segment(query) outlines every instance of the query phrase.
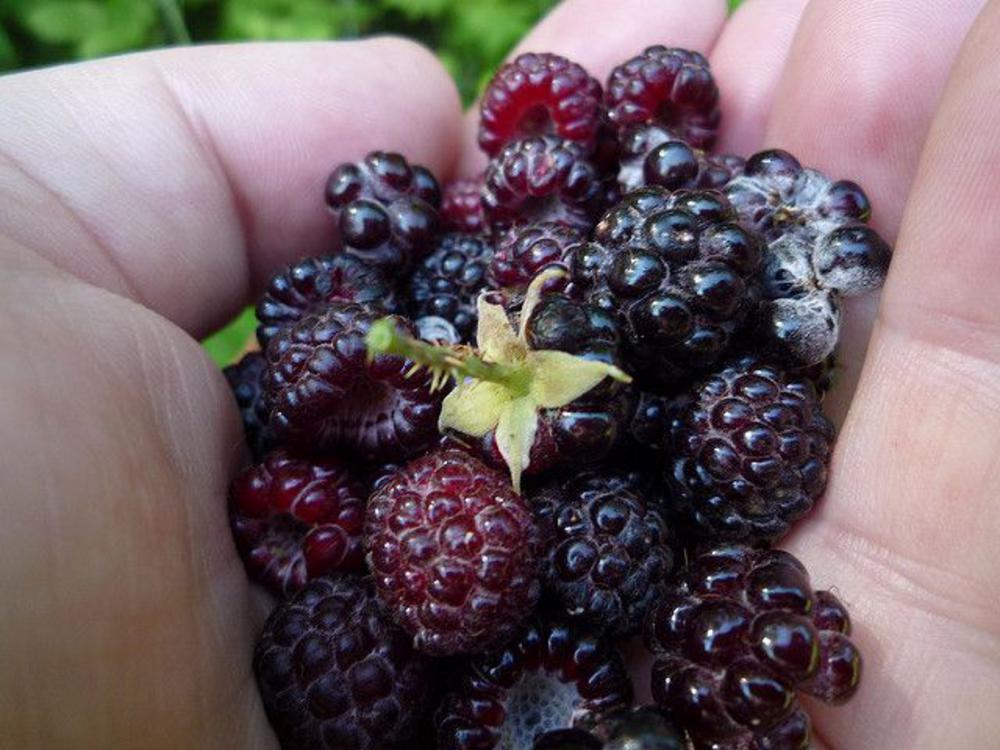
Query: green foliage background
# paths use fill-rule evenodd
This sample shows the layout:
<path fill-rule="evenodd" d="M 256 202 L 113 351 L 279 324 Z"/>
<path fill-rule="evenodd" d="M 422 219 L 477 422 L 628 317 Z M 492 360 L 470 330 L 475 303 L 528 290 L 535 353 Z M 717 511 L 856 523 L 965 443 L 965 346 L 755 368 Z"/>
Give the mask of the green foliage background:
<path fill-rule="evenodd" d="M 554 4 L 557 0 L 0 0 L 0 71 L 92 58 L 159 46 L 192 42 L 255 40 L 290 40 L 350 38 L 375 33 L 396 33 L 416 38 L 433 47 L 454 76 L 465 101 L 471 102 L 492 71 L 521 36 Z M 249 311 L 204 343 L 216 362 L 228 363 L 242 347 L 253 328 L 253 317 Z M 741 0 L 728 0 L 734 8 Z"/>

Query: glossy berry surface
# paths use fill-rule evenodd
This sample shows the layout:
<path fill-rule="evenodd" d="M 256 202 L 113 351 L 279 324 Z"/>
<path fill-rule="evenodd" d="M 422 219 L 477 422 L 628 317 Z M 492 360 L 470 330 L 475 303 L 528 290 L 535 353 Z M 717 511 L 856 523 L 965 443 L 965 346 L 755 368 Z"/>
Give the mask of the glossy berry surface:
<path fill-rule="evenodd" d="M 417 649 L 436 656 L 483 652 L 510 637 L 530 614 L 540 593 L 535 552 L 537 537 L 531 513 L 524 500 L 513 492 L 508 479 L 465 452 L 452 449 L 430 453 L 406 465 L 370 496 L 365 532 L 367 557 L 380 599 L 395 621 L 411 635 Z"/>
<path fill-rule="evenodd" d="M 339 165 L 330 175 L 326 188 L 326 203 L 337 216 L 340 235 L 347 252 L 386 269 L 396 269 L 427 254 L 440 221 L 438 210 L 441 200 L 440 188 L 432 173 L 424 167 L 412 165 L 400 154 L 375 150 L 358 162 Z"/>
<path fill-rule="evenodd" d="M 369 307 L 351 303 L 331 303 L 323 313 L 308 316 L 275 335 L 267 349 L 269 368 L 266 380 L 271 425 L 279 438 L 311 450 L 339 447 L 371 461 L 397 460 L 419 453 L 438 439 L 437 422 L 442 395 L 431 391 L 430 375 L 423 373 L 408 377 L 412 364 L 400 357 L 382 355 L 369 362 L 364 339 L 371 325 L 383 313 Z M 413 325 L 399 318 L 398 324 L 411 332 Z"/>
<path fill-rule="evenodd" d="M 384 275 L 374 267 L 354 257 L 341 255 L 308 258 L 286 267 L 272 276 L 256 308 L 258 322 L 257 337 L 263 349 L 278 331 L 297 322 L 307 315 L 322 312 L 330 302 L 352 302 L 376 305 L 388 311 L 395 311 L 396 305 L 393 288 Z"/>
<path fill-rule="evenodd" d="M 361 571 L 364 566 L 362 539 L 366 492 L 364 486 L 352 477 L 345 463 L 331 458 L 312 460 L 295 457 L 282 448 L 270 453 L 259 463 L 246 469 L 233 483 L 230 490 L 230 522 L 234 538 L 250 576 L 265 585 L 278 596 L 286 596 L 300 589 L 310 579 L 340 571 Z"/>
<path fill-rule="evenodd" d="M 635 125 L 655 123 L 668 128 L 693 147 L 707 150 L 713 146 L 720 119 L 718 104 L 719 92 L 705 57 L 697 52 L 657 45 L 648 48 L 641 54 L 616 67 L 609 76 L 605 92 L 605 102 L 611 121 L 621 129 Z"/>
<path fill-rule="evenodd" d="M 483 197 L 484 212 L 491 225 L 508 225 L 518 222 L 530 223 L 553 221 L 587 230 L 601 209 L 605 192 L 597 170 L 587 157 L 586 150 L 575 143 L 550 135 L 528 137 L 508 143 L 492 160 L 486 170 Z"/>
<path fill-rule="evenodd" d="M 634 404 L 631 391 L 616 381 L 606 380 L 572 402 L 559 407 L 542 409 L 539 413 L 537 429 L 530 453 L 530 462 L 525 472 L 534 475 L 604 459 L 621 440 Z M 532 350 L 556 350 L 617 366 L 622 365 L 618 326 L 613 316 L 598 307 L 581 302 L 561 293 L 546 293 L 533 310 L 526 329 L 526 338 Z M 495 440 L 495 431 L 489 431 L 480 442 L 480 450 L 490 463 L 499 467 L 506 466 Z"/>
<path fill-rule="evenodd" d="M 534 135 L 553 134 L 563 139 L 577 143 L 589 150 L 593 148 L 602 116 L 602 91 L 599 82 L 590 76 L 583 67 L 563 57 L 550 53 L 524 53 L 500 68 L 484 91 L 480 107 L 479 146 L 490 156 L 496 155 L 504 145 L 520 138 Z"/>
<path fill-rule="evenodd" d="M 603 720 L 591 731 L 580 729 L 558 730 L 548 732 L 536 738 L 532 750 L 687 750 L 688 746 L 684 734 L 655 706 L 638 706 L 614 714 Z"/>
<path fill-rule="evenodd" d="M 268 411 L 264 394 L 264 379 L 267 368 L 267 360 L 260 351 L 246 353 L 239 362 L 224 368 L 223 373 L 235 398 L 241 417 L 245 439 L 253 457 L 257 459 L 270 448 L 274 441 L 274 437 L 267 425 Z"/>
<path fill-rule="evenodd" d="M 687 189 L 722 189 L 729 181 L 742 172 L 746 161 L 740 157 L 729 154 L 711 155 L 691 146 L 665 127 L 654 124 L 630 127 L 622 135 L 620 142 L 618 181 L 623 193 L 645 186 L 659 186 L 670 190 Z"/>
<path fill-rule="evenodd" d="M 482 177 L 475 179 L 460 179 L 446 184 L 443 190 L 440 213 L 443 230 L 470 234 L 481 234 L 487 229 L 481 201 Z"/>
<path fill-rule="evenodd" d="M 652 603 L 662 594 L 665 578 L 672 567 L 673 557 L 668 541 L 668 528 L 659 511 L 629 485 L 628 480 L 609 471 L 594 471 L 551 482 L 530 498 L 544 541 L 545 556 L 542 562 L 542 577 L 547 605 L 565 617 L 585 622 L 589 627 L 616 635 L 637 633 Z"/>
<path fill-rule="evenodd" d="M 757 550 L 741 545 L 718 546 L 694 557 L 653 612 L 648 624 L 647 641 L 656 658 L 652 671 L 652 692 L 657 705 L 691 735 L 697 749 L 758 750 L 769 748 L 803 750 L 809 746 L 809 720 L 799 704 L 796 691 L 802 691 L 829 703 L 842 703 L 854 695 L 860 678 L 861 656 L 849 638 L 850 621 L 844 606 L 829 592 L 813 592 L 806 570 L 794 556 L 779 550 Z"/>
<path fill-rule="evenodd" d="M 413 272 L 409 285 L 409 305 L 415 317 L 432 316 L 445 319 L 453 325 L 462 343 L 469 343 L 474 340 L 478 318 L 477 307 L 478 296 L 487 286 L 487 273 L 493 252 L 490 242 L 483 237 L 459 234 L 446 234 L 439 239 L 433 252 L 422 261 Z"/>
<path fill-rule="evenodd" d="M 409 747 L 420 722 L 431 683 L 432 668 L 427 658 L 414 651 L 406 635 L 391 625 L 380 612 L 369 583 L 352 575 L 334 579 L 322 578 L 311 581 L 297 595 L 279 605 L 270 616 L 256 645 L 254 668 L 264 706 L 283 747 L 310 750 L 402 750 Z"/>
<path fill-rule="evenodd" d="M 725 188 L 726 193 L 740 217 L 770 242 L 790 232 L 820 236 L 848 223 L 868 221 L 871 213 L 871 205 L 864 191 L 855 183 L 846 180 L 832 181 L 817 170 L 804 168 L 793 155 L 785 151 L 775 149 L 756 153 L 747 160 L 743 174 L 733 179 Z"/>
<path fill-rule="evenodd" d="M 584 239 L 585 235 L 576 228 L 552 222 L 544 222 L 532 224 L 515 226 L 503 234 L 498 243 L 490 265 L 489 274 L 493 287 L 521 291 L 526 290 L 533 278 L 544 269 L 556 267 L 567 269 L 565 258 L 568 248 Z"/>
<path fill-rule="evenodd" d="M 822 413 L 815 387 L 807 378 L 791 374 L 748 355 L 713 374 L 697 386 L 672 425 L 672 456 L 668 473 L 674 511 L 692 534 L 711 539 L 774 540 L 786 534 L 791 524 L 807 513 L 825 489 L 834 434 L 832 425 Z"/>
<path fill-rule="evenodd" d="M 662 188 L 650 187 L 631 192 L 603 216 L 595 229 L 594 242 L 579 245 L 569 254 L 574 286 L 588 301 L 617 316 L 626 346 L 627 370 L 655 383 L 672 383 L 716 362 L 730 347 L 757 299 L 755 276 L 761 263 L 762 249 L 759 239 L 737 222 L 735 212 L 721 193 L 706 190 L 670 192 Z"/>
<path fill-rule="evenodd" d="M 631 702 L 632 686 L 622 659 L 610 642 L 572 626 L 533 618 L 517 637 L 499 650 L 470 660 L 437 711 L 438 750 L 521 750 L 531 747 L 536 736 L 560 729 L 589 727 L 605 716 L 624 709 Z"/>

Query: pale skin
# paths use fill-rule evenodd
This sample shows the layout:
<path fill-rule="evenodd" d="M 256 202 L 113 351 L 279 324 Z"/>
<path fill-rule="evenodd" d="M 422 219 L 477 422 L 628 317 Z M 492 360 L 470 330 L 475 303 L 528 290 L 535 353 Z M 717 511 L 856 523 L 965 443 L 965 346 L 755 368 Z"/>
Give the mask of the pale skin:
<path fill-rule="evenodd" d="M 228 533 L 224 500 L 228 481 L 244 459 L 237 416 L 224 380 L 196 343 L 248 302 L 276 266 L 330 249 L 332 224 L 322 205 L 322 183 L 331 166 L 381 146 L 402 152 L 444 177 L 477 168 L 472 117 L 463 118 L 452 83 L 430 54 L 407 41 L 209 48 L 149 54 L 0 78 L 0 592 L 0 745 L 21 748 L 277 748 L 252 681 L 249 655 L 267 607 L 246 579 Z M 568 0 L 524 40 L 520 49 L 566 53 L 603 79 L 614 64 L 653 42 L 709 52 L 724 98 L 720 149 L 747 153 L 769 145 L 789 148 L 805 163 L 864 184 L 875 205 L 874 225 L 897 246 L 890 278 L 880 299 L 850 306 L 843 372 L 830 407 L 843 422 L 828 493 L 817 510 L 783 545 L 808 564 L 816 587 L 834 587 L 851 609 L 867 664 L 861 689 L 848 709 L 812 706 L 817 747 L 832 750 L 996 747 L 1000 699 L 1000 220 L 1000 0 L 751 0 L 727 21 L 724 0 Z"/>

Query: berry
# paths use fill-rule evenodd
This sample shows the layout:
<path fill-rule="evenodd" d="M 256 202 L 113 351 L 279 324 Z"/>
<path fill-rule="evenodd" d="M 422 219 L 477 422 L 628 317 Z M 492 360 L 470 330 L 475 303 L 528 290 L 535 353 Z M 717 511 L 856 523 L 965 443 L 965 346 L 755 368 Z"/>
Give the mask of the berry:
<path fill-rule="evenodd" d="M 418 317 L 413 321 L 418 333 L 419 338 L 428 342 L 453 346 L 461 344 L 462 339 L 452 322 L 441 317 L 432 315 Z"/>
<path fill-rule="evenodd" d="M 316 750 L 378 750 L 407 747 L 418 728 L 432 683 L 431 664 L 427 658 L 414 652 L 406 636 L 383 618 L 369 583 L 352 575 L 334 579 L 322 578 L 311 581 L 292 598 L 279 605 L 270 616 L 256 645 L 254 668 L 265 708 L 283 747 Z"/>
<path fill-rule="evenodd" d="M 673 449 L 669 475 L 675 512 L 696 536 L 770 542 L 786 534 L 791 524 L 806 514 L 825 489 L 834 431 L 832 425 L 822 413 L 815 388 L 808 379 L 790 374 L 753 356 L 742 357 L 698 384 L 673 425 Z"/>
<path fill-rule="evenodd" d="M 371 266 L 354 257 L 342 255 L 309 258 L 288 266 L 272 276 L 256 308 L 257 317 L 260 323 L 257 329 L 257 336 L 262 348 L 266 348 L 269 341 L 282 328 L 295 323 L 307 315 L 320 312 L 331 302 L 352 302 L 378 305 L 388 311 L 394 311 L 396 306 L 393 289 L 381 273 Z"/>
<path fill-rule="evenodd" d="M 379 597 L 396 622 L 412 635 L 416 648 L 436 656 L 481 652 L 509 638 L 532 611 L 540 592 L 534 551 L 537 541 L 532 515 L 524 500 L 513 492 L 506 478 L 463 451 L 451 449 L 431 453 L 408 464 L 371 495 L 365 529 L 368 563 L 374 575 Z"/>
<path fill-rule="evenodd" d="M 498 651 L 472 659 L 458 679 L 456 687 L 446 695 L 437 713 L 438 750 L 519 750 L 529 748 L 537 735 L 563 728 L 588 728 L 603 717 L 627 707 L 632 697 L 631 682 L 620 655 L 609 642 L 569 625 L 533 619 L 517 638 Z"/>
<path fill-rule="evenodd" d="M 869 226 L 855 222 L 838 227 L 823 235 L 814 236 L 804 232 L 790 232 L 770 243 L 761 275 L 764 301 L 758 312 L 757 333 L 764 345 L 776 355 L 796 366 L 810 366 L 821 362 L 832 354 L 839 339 L 841 298 L 878 290 L 886 278 L 892 250 Z"/>
<path fill-rule="evenodd" d="M 871 211 L 870 202 L 862 189 L 855 183 L 845 180 L 834 182 L 817 170 L 803 168 L 796 158 L 786 151 L 774 149 L 757 153 L 748 159 L 742 175 L 735 177 L 725 188 L 726 194 L 742 219 L 761 234 L 769 243 L 790 232 L 802 232 L 814 237 L 824 235 L 836 228 L 849 223 L 868 221 Z"/>
<path fill-rule="evenodd" d="M 264 395 L 264 379 L 267 368 L 267 360 L 260 351 L 248 352 L 238 363 L 226 367 L 223 371 L 235 398 L 240 412 L 246 441 L 255 460 L 265 453 L 274 442 L 274 437 L 267 424 L 268 418 L 268 411 Z"/>
<path fill-rule="evenodd" d="M 655 185 L 671 190 L 686 189 L 721 189 L 734 177 L 742 172 L 745 161 L 740 157 L 733 155 L 709 155 L 689 145 L 663 126 L 653 124 L 633 127 L 626 130 L 621 139 L 618 183 L 624 193 L 644 186 Z"/>
<path fill-rule="evenodd" d="M 479 145 L 489 156 L 495 156 L 505 144 L 526 136 L 552 134 L 590 150 L 594 146 L 602 115 L 602 91 L 599 82 L 590 76 L 583 67 L 561 56 L 549 53 L 524 53 L 500 68 L 488 85 L 483 95 L 480 108 Z"/>
<path fill-rule="evenodd" d="M 620 441 L 634 406 L 631 390 L 618 381 L 606 378 L 601 384 L 578 398 L 562 406 L 542 409 L 540 413 L 526 473 L 534 475 L 583 463 L 599 461 L 607 456 Z M 597 307 L 583 303 L 559 293 L 546 293 L 531 312 L 525 331 L 527 343 L 532 350 L 554 350 L 616 366 L 621 365 L 618 327 L 613 316 Z M 506 463 L 497 444 L 495 431 L 489 431 L 481 441 L 481 451 L 491 464 L 502 466 Z"/>
<path fill-rule="evenodd" d="M 630 488 L 627 479 L 606 471 L 582 473 L 550 483 L 530 499 L 543 536 L 546 553 L 542 563 L 542 578 L 550 604 L 559 608 L 560 614 L 617 635 L 636 633 L 652 603 L 663 593 L 663 582 L 672 565 L 672 552 L 667 543 L 668 530 L 660 512 Z"/>
<path fill-rule="evenodd" d="M 459 179 L 448 184 L 444 187 L 440 212 L 443 230 L 473 234 L 480 234 L 487 229 L 481 201 L 483 178 L 481 176 L 475 179 Z"/>
<path fill-rule="evenodd" d="M 626 345 L 626 358 L 631 371 L 649 381 L 665 384 L 688 378 L 690 374 L 714 363 L 728 350 L 757 299 L 755 275 L 761 262 L 761 244 L 756 236 L 736 222 L 736 214 L 723 196 L 715 191 L 669 191 L 655 186 L 632 191 L 602 217 L 596 228 L 594 242 L 579 245 L 569 253 L 574 288 L 590 302 L 617 316 Z"/>
<path fill-rule="evenodd" d="M 666 127 L 695 148 L 710 149 L 714 142 L 720 119 L 718 106 L 719 92 L 705 57 L 697 52 L 657 45 L 647 48 L 643 53 L 616 67 L 610 75 L 605 92 L 605 101 L 611 121 L 621 130 L 630 126 L 653 123 Z"/>
<path fill-rule="evenodd" d="M 340 571 L 362 571 L 364 566 L 361 534 L 363 529 L 366 492 L 361 484 L 352 478 L 345 464 L 335 459 L 310 460 L 294 457 L 282 448 L 270 453 L 258 464 L 248 468 L 233 482 L 230 493 L 230 522 L 235 541 L 250 575 L 281 597 L 298 590 L 310 579 Z"/>
<path fill-rule="evenodd" d="M 338 218 L 340 234 L 347 252 L 375 264 L 392 269 L 404 266 L 428 252 L 440 220 L 437 210 L 441 201 L 440 189 L 432 173 L 424 167 L 412 166 L 400 154 L 375 151 L 356 164 L 349 163 L 340 165 L 331 173 L 326 186 L 326 203 Z"/>
<path fill-rule="evenodd" d="M 487 272 L 493 251 L 491 245 L 482 237 L 459 234 L 446 234 L 439 239 L 433 252 L 420 263 L 411 277 L 409 290 L 410 304 L 414 317 L 433 316 L 445 319 L 453 325 L 461 342 L 467 343 L 474 338 L 478 316 L 476 304 L 479 294 L 487 287 Z"/>
<path fill-rule="evenodd" d="M 369 361 L 364 338 L 371 325 L 382 313 L 367 306 L 350 303 L 331 303 L 324 312 L 308 316 L 279 332 L 269 343 L 267 354 L 269 366 L 266 382 L 271 424 L 279 438 L 312 450 L 341 447 L 373 461 L 396 460 L 417 454 L 438 439 L 437 422 L 442 394 L 432 391 L 430 375 L 410 376 L 411 364 L 401 357 L 382 355 Z M 412 325 L 398 318 L 398 324 L 412 331 Z"/>
<path fill-rule="evenodd" d="M 849 639 L 850 623 L 846 610 L 830 592 L 813 592 L 807 571 L 794 556 L 779 550 L 757 550 L 741 545 L 717 546 L 692 559 L 662 600 L 655 607 L 648 622 L 647 643 L 656 658 L 652 671 L 652 692 L 657 705 L 692 736 L 696 748 L 730 750 L 808 747 L 810 721 L 799 705 L 795 692 L 800 690 L 829 703 L 842 703 L 855 692 L 860 676 L 861 656 Z"/>
<path fill-rule="evenodd" d="M 575 143 L 551 135 L 527 137 L 507 144 L 490 163 L 486 171 L 482 198 L 485 215 L 491 224 L 503 226 L 516 222 L 531 223 L 553 221 L 588 230 L 601 206 L 605 192 L 596 169 L 586 156 L 585 150 Z"/>
<path fill-rule="evenodd" d="M 688 747 L 683 733 L 667 719 L 661 711 L 653 706 L 641 706 L 626 710 L 609 717 L 598 725 L 592 732 L 578 729 L 556 730 L 537 737 L 532 750 L 684 750 Z"/>
<path fill-rule="evenodd" d="M 575 228 L 552 222 L 545 222 L 512 227 L 501 238 L 492 259 L 489 270 L 491 283 L 496 287 L 523 292 L 538 273 L 547 268 L 558 267 L 566 268 L 564 257 L 568 248 L 584 239 L 583 233 Z"/>

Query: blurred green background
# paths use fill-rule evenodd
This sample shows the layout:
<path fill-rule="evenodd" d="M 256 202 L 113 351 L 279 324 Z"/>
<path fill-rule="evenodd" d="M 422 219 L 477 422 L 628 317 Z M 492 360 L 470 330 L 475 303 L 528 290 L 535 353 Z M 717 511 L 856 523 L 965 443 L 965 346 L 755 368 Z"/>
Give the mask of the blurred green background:
<path fill-rule="evenodd" d="M 164 45 L 218 41 L 332 39 L 390 32 L 416 38 L 435 49 L 446 67 L 452 72 L 465 101 L 470 103 L 511 47 L 558 0 L 0 0 L 0 70 L 11 70 L 91 58 Z M 241 350 L 254 326 L 250 311 L 205 342 L 208 351 L 219 364 L 226 364 Z M 729 0 L 732 8 L 743 0 Z"/>

